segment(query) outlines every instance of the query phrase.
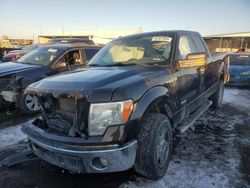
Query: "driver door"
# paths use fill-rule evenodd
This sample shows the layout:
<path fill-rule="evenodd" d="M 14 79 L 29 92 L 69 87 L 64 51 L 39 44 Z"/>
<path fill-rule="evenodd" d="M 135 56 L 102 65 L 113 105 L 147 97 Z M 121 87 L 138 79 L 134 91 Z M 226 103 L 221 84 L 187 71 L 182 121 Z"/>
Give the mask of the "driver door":
<path fill-rule="evenodd" d="M 199 97 L 202 91 L 201 89 L 202 85 L 202 78 L 200 74 L 200 67 L 186 67 L 188 68 L 183 68 L 177 71 L 177 93 L 179 100 L 181 108 L 187 106 L 189 106 L 189 113 L 193 111 L 193 105 L 188 105 L 195 101 L 195 99 Z M 177 58 L 179 60 L 186 60 L 188 56 L 188 54 L 197 53 L 199 52 L 192 38 L 192 35 L 184 35 L 180 36 L 178 45 L 177 54 L 179 54 Z"/>

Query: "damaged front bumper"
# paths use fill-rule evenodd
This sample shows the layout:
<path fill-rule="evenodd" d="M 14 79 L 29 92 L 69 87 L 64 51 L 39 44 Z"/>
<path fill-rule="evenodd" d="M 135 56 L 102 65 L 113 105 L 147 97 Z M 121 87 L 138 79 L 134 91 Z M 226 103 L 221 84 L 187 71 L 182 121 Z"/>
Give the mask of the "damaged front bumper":
<path fill-rule="evenodd" d="M 114 145 L 106 144 L 108 145 L 89 145 L 77 143 L 71 143 L 62 141 L 63 139 L 55 141 L 41 136 L 44 131 L 30 124 L 25 125 L 22 130 L 27 134 L 30 144 L 31 150 L 40 158 L 52 164 L 76 173 L 99 173 L 114 172 L 123 171 L 129 169 L 134 165 L 136 154 L 137 145 L 137 141 L 133 140 L 123 145 L 114 144 Z"/>
<path fill-rule="evenodd" d="M 19 79 L 21 78 L 17 78 L 13 76 L 6 76 L 4 77 L 0 77 L 0 96 L 5 102 L 14 103 L 18 101 L 18 97 L 20 89 L 21 89 L 21 84 L 20 86 Z"/>

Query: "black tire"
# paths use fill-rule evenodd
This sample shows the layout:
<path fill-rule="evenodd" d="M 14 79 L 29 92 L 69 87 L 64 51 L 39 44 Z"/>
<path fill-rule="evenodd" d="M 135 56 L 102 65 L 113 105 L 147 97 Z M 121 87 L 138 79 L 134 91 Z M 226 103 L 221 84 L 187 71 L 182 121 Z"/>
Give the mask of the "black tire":
<path fill-rule="evenodd" d="M 210 98 L 211 99 L 213 103 L 211 107 L 214 109 L 217 109 L 221 107 L 222 105 L 222 101 L 224 93 L 224 82 L 221 80 L 220 79 L 218 87 L 216 91 Z"/>
<path fill-rule="evenodd" d="M 35 108 L 32 108 L 34 109 L 28 107 L 27 104 L 27 98 L 29 95 L 21 93 L 19 96 L 19 106 L 20 110 L 26 114 L 32 115 L 37 114 L 40 110 L 40 106 L 39 109 Z M 36 97 L 32 95 L 31 95 L 29 96 Z M 37 101 L 36 101 L 37 103 L 39 102 Z"/>
<path fill-rule="evenodd" d="M 137 139 L 138 143 L 137 151 L 136 160 L 134 167 L 135 171 L 144 176 L 148 178 L 148 179 L 157 180 L 163 177 L 166 173 L 172 154 L 172 128 L 170 123 L 168 119 L 164 114 L 151 113 L 146 115 L 146 116 L 142 121 L 142 126 Z M 159 145 L 159 140 L 163 140 L 160 138 L 164 138 L 165 141 Z M 161 155 L 162 159 L 158 159 Z"/>

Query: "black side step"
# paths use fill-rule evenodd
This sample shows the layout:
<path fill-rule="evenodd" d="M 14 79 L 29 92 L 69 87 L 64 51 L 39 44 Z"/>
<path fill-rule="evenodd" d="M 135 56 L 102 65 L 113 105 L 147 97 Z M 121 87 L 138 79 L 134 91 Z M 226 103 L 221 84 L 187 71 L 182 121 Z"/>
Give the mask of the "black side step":
<path fill-rule="evenodd" d="M 188 119 L 184 120 L 184 122 L 178 127 L 176 128 L 182 133 L 186 131 L 186 130 L 190 128 L 199 117 L 212 105 L 212 101 L 208 100 L 196 110 L 192 113 Z"/>

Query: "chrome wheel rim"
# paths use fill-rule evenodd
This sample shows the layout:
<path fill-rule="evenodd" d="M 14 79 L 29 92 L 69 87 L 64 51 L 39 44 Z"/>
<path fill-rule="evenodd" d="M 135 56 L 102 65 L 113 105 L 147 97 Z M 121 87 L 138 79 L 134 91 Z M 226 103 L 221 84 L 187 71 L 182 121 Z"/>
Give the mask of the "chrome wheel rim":
<path fill-rule="evenodd" d="M 168 158 L 169 148 L 169 144 L 168 133 L 167 128 L 164 127 L 161 131 L 157 139 L 157 163 L 160 168 L 164 168 L 167 162 Z"/>
<path fill-rule="evenodd" d="M 29 111 L 38 111 L 40 110 L 40 106 L 38 102 L 38 98 L 36 96 L 29 94 L 28 93 L 25 97 L 25 105 Z"/>

